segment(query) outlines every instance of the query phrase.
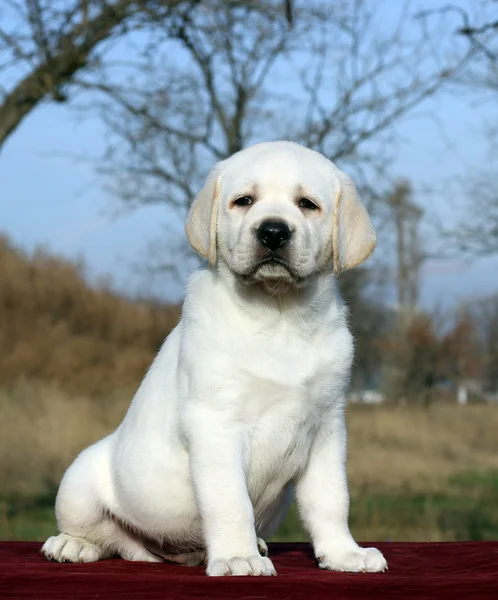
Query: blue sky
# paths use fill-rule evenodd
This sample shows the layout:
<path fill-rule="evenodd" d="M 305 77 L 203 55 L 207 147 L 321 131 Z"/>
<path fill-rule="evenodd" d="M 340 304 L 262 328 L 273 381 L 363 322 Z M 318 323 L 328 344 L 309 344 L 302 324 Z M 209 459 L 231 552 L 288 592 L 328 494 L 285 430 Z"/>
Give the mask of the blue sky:
<path fill-rule="evenodd" d="M 135 292 L 139 283 L 130 266 L 143 258 L 147 242 L 161 233 L 165 222 L 164 209 L 146 208 L 130 213 L 119 212 L 119 203 L 107 193 L 91 161 L 76 160 L 74 156 L 97 156 L 104 151 L 105 130 L 97 120 L 82 119 L 67 106 L 46 104 L 34 111 L 7 142 L 0 154 L 0 231 L 6 233 L 16 243 L 30 249 L 41 244 L 61 255 L 84 258 L 92 275 L 111 273 L 119 289 Z M 486 145 L 482 130 L 484 119 L 496 118 L 496 112 L 491 104 L 477 103 L 470 98 L 452 94 L 425 103 L 398 126 L 401 140 L 392 169 L 393 174 L 409 178 L 415 186 L 415 199 L 427 209 L 429 217 L 435 212 L 444 220 L 452 220 L 457 212 L 453 200 L 442 192 L 429 198 L 422 192 L 428 185 L 440 187 L 471 171 L 486 160 Z M 432 261 L 426 265 L 423 275 L 422 304 L 429 307 L 436 303 L 453 304 L 461 300 L 498 291 L 498 278 L 489 274 L 497 272 L 498 257 L 468 263 L 462 260 Z M 178 287 L 164 288 L 163 295 L 178 295 Z"/>

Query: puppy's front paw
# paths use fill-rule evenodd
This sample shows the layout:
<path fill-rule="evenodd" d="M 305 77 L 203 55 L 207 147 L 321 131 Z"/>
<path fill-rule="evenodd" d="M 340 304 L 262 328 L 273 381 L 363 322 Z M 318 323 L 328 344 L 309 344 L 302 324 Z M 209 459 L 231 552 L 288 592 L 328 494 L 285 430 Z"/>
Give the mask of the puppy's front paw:
<path fill-rule="evenodd" d="M 355 548 L 350 548 L 342 549 L 338 548 L 326 553 L 318 558 L 320 568 L 336 571 L 345 572 L 385 572 L 388 568 L 387 563 L 381 552 L 375 548 L 362 548 L 358 546 Z"/>
<path fill-rule="evenodd" d="M 251 556 L 249 557 L 235 557 L 228 559 L 217 559 L 209 560 L 206 571 L 207 575 L 212 576 L 273 576 L 277 574 L 271 561 L 269 558 L 260 556 Z"/>

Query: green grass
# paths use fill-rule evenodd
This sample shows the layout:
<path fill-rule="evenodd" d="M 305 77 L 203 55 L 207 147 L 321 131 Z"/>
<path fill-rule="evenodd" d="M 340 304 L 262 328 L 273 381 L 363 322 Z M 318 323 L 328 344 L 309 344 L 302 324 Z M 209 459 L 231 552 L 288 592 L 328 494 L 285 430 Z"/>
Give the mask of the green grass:
<path fill-rule="evenodd" d="M 496 500 L 498 488 L 498 472 L 466 472 L 455 475 L 441 485 L 439 493 L 411 494 L 406 492 L 383 494 L 352 495 L 350 524 L 354 536 L 359 540 L 379 541 L 388 540 L 432 541 L 443 540 L 498 540 L 498 504 Z M 54 493 L 36 497 L 13 497 L 0 499 L 0 540 L 42 540 L 56 532 L 56 527 L 53 507 Z M 308 539 L 300 524 L 295 504 L 293 505 L 274 540 L 279 541 L 304 541 Z"/>
<path fill-rule="evenodd" d="M 454 475 L 444 486 L 444 492 L 421 494 L 411 494 L 403 493 L 351 495 L 350 525 L 354 536 L 359 540 L 382 541 L 431 541 L 498 540 L 498 472 L 467 472 Z M 293 505 L 274 539 L 280 541 L 299 541 L 308 539 L 300 524 L 296 507 Z"/>
<path fill-rule="evenodd" d="M 34 497 L 13 497 L 0 499 L 0 540 L 26 540 L 41 541 L 54 534 L 57 530 L 54 509 L 55 494 L 50 493 Z"/>

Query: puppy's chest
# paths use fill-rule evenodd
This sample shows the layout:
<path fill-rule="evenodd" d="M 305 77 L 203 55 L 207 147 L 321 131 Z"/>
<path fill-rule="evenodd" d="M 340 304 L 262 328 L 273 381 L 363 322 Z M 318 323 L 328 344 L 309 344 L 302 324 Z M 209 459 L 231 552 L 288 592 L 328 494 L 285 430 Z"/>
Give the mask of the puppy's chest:
<path fill-rule="evenodd" d="M 287 407 L 284 403 L 261 415 L 260 419 L 252 424 L 250 431 L 250 450 L 248 480 L 248 486 L 251 497 L 256 506 L 261 502 L 266 503 L 265 498 L 273 498 L 290 481 L 303 471 L 308 462 L 312 446 L 324 411 L 319 409 L 310 410 L 291 400 Z"/>
<path fill-rule="evenodd" d="M 331 403 L 344 387 L 348 379 L 349 367 L 348 357 L 321 344 L 305 343 L 301 341 L 284 343 L 270 340 L 268 344 L 248 345 L 244 357 L 234 369 L 240 397 L 242 416 L 247 422 L 288 423 L 307 422 L 317 417 L 319 412 Z"/>
<path fill-rule="evenodd" d="M 250 487 L 254 497 L 271 492 L 270 488 L 279 489 L 304 469 L 309 459 L 310 451 L 319 428 L 335 405 L 342 402 L 342 395 L 348 379 L 349 365 L 346 357 L 334 353 L 333 348 L 325 348 L 301 343 L 293 346 L 279 346 L 278 351 L 270 346 L 272 351 L 261 351 L 257 360 L 245 364 L 240 382 L 243 401 L 241 405 L 241 416 L 247 427 L 250 450 Z"/>
<path fill-rule="evenodd" d="M 248 396 L 245 408 L 245 414 L 250 450 L 251 479 L 258 481 L 258 485 L 283 485 L 304 468 L 308 461 L 309 453 L 318 429 L 334 402 L 328 373 L 311 377 L 301 385 L 295 386 L 266 382 L 266 386 L 260 381 L 254 384 L 253 393 Z"/>
<path fill-rule="evenodd" d="M 239 361 L 238 368 L 250 373 L 255 379 L 266 379 L 293 385 L 301 385 L 309 378 L 319 373 L 324 365 L 340 359 L 342 342 L 341 336 L 342 330 L 331 334 L 326 328 L 313 334 L 308 334 L 295 325 L 291 326 L 284 323 L 251 335 L 227 336 L 225 350 L 230 346 L 232 359 Z"/>

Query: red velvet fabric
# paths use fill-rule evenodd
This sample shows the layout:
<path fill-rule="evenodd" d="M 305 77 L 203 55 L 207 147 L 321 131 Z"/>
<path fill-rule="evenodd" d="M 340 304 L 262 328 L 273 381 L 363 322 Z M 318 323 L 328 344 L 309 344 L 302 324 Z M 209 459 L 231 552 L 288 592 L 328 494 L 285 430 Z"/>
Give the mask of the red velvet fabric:
<path fill-rule="evenodd" d="M 165 564 L 134 563 L 116 559 L 88 564 L 59 564 L 47 562 L 39 553 L 40 543 L 9 542 L 0 544 L 0 598 L 65 599 L 101 598 L 106 599 L 189 599 L 212 598 L 218 600 L 233 598 L 248 600 L 312 600 L 324 598 L 344 599 L 380 598 L 384 600 L 405 598 L 444 599 L 498 599 L 498 542 L 432 543 L 379 543 L 375 545 L 382 550 L 389 564 L 389 572 L 381 574 L 347 574 L 322 571 L 315 564 L 310 546 L 306 544 L 270 544 L 270 554 L 278 573 L 278 577 L 241 577 L 207 578 L 203 568 L 183 567 Z"/>

